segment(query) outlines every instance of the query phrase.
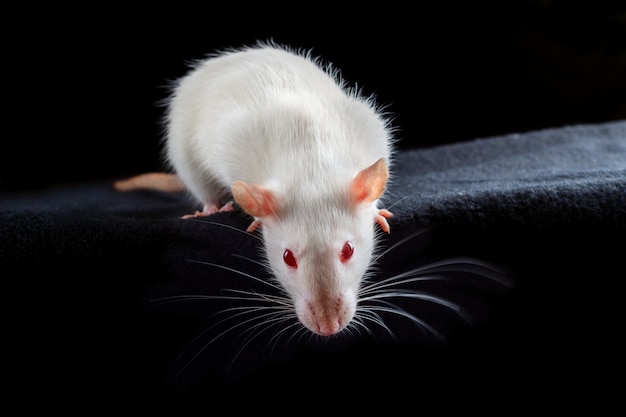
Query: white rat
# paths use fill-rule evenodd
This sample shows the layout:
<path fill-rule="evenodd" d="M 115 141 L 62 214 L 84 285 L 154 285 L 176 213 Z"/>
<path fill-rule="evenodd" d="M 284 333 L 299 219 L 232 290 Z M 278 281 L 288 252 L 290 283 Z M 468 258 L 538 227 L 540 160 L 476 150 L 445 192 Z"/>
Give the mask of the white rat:
<path fill-rule="evenodd" d="M 307 53 L 270 43 L 260 43 L 253 47 L 231 50 L 210 57 L 194 66 L 191 71 L 177 82 L 168 103 L 165 155 L 182 184 L 173 181 L 173 188 L 183 185 L 203 206 L 203 210 L 183 217 L 207 216 L 234 207 L 230 197 L 254 220 L 247 230 L 251 232 L 261 227 L 265 254 L 272 273 L 291 298 L 299 321 L 311 331 L 324 336 L 336 334 L 346 327 L 355 316 L 358 292 L 364 275 L 370 266 L 376 239 L 375 222 L 386 232 L 390 230 L 387 219 L 393 215 L 377 205 L 386 188 L 393 149 L 393 143 L 389 120 L 382 115 L 371 97 L 362 97 L 358 91 L 348 88 L 338 74 Z M 118 189 L 138 188 L 157 177 L 150 174 L 115 183 Z"/>

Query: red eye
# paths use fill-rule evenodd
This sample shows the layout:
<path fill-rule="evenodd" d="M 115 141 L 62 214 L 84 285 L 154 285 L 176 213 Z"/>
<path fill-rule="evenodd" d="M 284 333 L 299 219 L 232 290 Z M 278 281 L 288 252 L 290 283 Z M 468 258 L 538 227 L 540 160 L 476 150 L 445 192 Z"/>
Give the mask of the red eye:
<path fill-rule="evenodd" d="M 354 247 L 352 243 L 348 241 L 344 243 L 344 244 L 340 254 L 340 258 L 341 262 L 347 262 L 352 256 L 354 252 Z"/>
<path fill-rule="evenodd" d="M 293 253 L 290 249 L 286 249 L 283 254 L 283 258 L 286 265 L 291 268 L 297 268 L 297 261 L 294 254 Z"/>

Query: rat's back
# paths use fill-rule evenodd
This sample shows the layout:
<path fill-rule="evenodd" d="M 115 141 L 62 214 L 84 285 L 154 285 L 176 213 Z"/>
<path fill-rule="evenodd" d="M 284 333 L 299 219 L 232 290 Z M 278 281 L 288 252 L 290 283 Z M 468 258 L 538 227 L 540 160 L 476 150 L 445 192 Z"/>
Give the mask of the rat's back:
<path fill-rule="evenodd" d="M 306 53 L 270 44 L 260 44 L 255 47 L 233 50 L 212 56 L 196 65 L 190 73 L 179 81 L 171 97 L 168 116 L 167 159 L 193 194 L 202 202 L 214 201 L 218 189 L 222 199 L 233 181 L 238 180 L 259 184 L 294 178 L 296 171 L 311 176 L 337 178 L 339 171 L 350 177 L 382 156 L 389 160 L 391 147 L 387 120 L 379 113 L 370 99 L 360 97 L 356 91 L 348 88 L 338 74 Z"/>

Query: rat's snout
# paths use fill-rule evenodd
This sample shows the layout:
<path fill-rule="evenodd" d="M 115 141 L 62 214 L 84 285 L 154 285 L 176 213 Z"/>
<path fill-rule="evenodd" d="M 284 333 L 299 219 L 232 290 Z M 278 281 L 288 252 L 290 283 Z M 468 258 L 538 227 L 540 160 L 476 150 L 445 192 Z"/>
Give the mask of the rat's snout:
<path fill-rule="evenodd" d="M 330 336 L 339 332 L 344 326 L 337 319 L 331 318 L 327 320 L 320 320 L 317 324 L 317 329 L 316 333 L 317 333 L 323 336 Z"/>
<path fill-rule="evenodd" d="M 324 336 L 331 336 L 338 333 L 346 327 L 354 315 L 354 303 L 350 303 L 344 295 L 338 295 L 331 297 L 317 297 L 306 301 L 303 309 L 297 312 L 300 320 L 308 329 L 317 334 Z"/>

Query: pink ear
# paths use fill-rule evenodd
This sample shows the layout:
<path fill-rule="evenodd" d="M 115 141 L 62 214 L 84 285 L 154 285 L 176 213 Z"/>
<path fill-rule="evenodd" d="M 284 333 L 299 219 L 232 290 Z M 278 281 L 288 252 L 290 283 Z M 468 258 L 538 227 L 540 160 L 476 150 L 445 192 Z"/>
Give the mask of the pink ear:
<path fill-rule="evenodd" d="M 263 187 L 253 184 L 249 184 L 242 181 L 235 181 L 232 185 L 232 190 L 233 197 L 239 206 L 248 214 L 257 218 L 265 217 L 273 214 L 277 212 L 277 206 L 274 194 L 269 190 Z"/>
<path fill-rule="evenodd" d="M 389 175 L 387 167 L 384 158 L 379 158 L 375 163 L 359 172 L 353 180 L 351 193 L 354 200 L 358 202 L 368 203 L 379 199 L 382 195 L 385 189 Z"/>

